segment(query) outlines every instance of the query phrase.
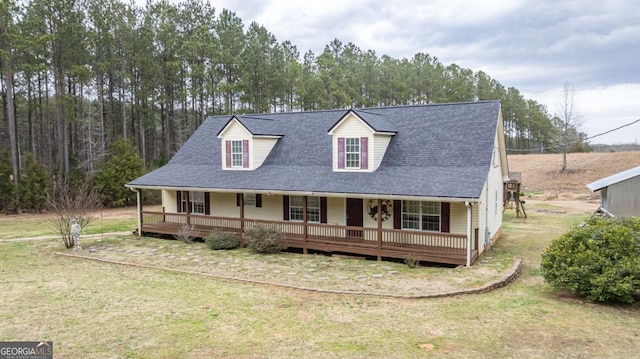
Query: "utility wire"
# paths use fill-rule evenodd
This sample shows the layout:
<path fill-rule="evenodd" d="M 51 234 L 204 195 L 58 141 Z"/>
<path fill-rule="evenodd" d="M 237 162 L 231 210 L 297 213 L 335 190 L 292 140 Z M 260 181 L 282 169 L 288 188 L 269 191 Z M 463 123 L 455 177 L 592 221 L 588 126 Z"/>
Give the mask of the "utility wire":
<path fill-rule="evenodd" d="M 589 140 L 621 129 L 632 125 L 636 123 L 640 122 L 640 119 L 637 119 L 637 120 L 610 130 L 601 133 L 585 138 L 585 140 Z M 540 151 L 539 147 L 538 149 L 533 148 L 529 149 L 511 149 L 507 148 L 506 150 L 512 152 L 538 152 Z M 556 147 L 554 146 L 550 146 L 545 149 L 553 149 Z"/>
<path fill-rule="evenodd" d="M 596 137 L 612 132 L 616 131 L 623 128 L 634 124 L 640 122 L 640 119 L 638 119 L 632 122 L 621 126 L 604 132 L 590 137 L 586 138 L 586 140 L 589 140 Z"/>

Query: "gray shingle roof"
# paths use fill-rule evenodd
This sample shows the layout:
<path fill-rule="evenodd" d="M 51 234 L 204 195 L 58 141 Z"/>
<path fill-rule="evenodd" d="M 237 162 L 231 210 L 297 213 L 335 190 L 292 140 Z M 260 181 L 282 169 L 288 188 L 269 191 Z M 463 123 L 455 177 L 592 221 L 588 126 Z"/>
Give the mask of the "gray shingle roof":
<path fill-rule="evenodd" d="M 379 195 L 415 196 L 457 198 L 479 198 L 490 168 L 500 109 L 499 101 L 481 101 L 477 102 L 357 109 L 359 115 L 382 120 L 374 125 L 387 131 L 391 128 L 398 132 L 392 138 L 380 167 L 374 173 L 332 172 L 332 140 L 327 131 L 345 115 L 345 110 L 281 113 L 239 116 L 239 120 L 255 134 L 273 134 L 282 135 L 262 166 L 252 171 L 222 170 L 220 140 L 216 137 L 232 116 L 216 116 L 207 119 L 166 165 L 132 181 L 128 185 L 134 187 L 206 188 L 228 190 L 287 191 Z"/>
<path fill-rule="evenodd" d="M 333 130 L 340 121 L 350 113 L 353 112 L 364 121 L 368 124 L 367 125 L 377 132 L 384 132 L 395 133 L 396 130 L 392 123 L 388 120 L 384 114 L 368 111 L 365 109 L 352 109 L 344 113 L 344 114 L 329 130 Z"/>
<path fill-rule="evenodd" d="M 252 135 L 270 135 L 281 136 L 282 132 L 279 127 L 279 123 L 273 119 L 269 118 L 265 118 L 258 115 L 250 116 L 252 115 L 235 115 L 230 118 L 226 117 L 227 119 L 227 124 L 231 122 L 234 118 L 238 120 Z M 220 130 L 221 133 L 225 126 L 226 128 L 226 123 Z"/>
<path fill-rule="evenodd" d="M 597 191 L 601 189 L 609 186 L 616 183 L 621 182 L 626 180 L 640 175 L 640 166 L 638 166 L 612 175 L 593 182 L 586 185 L 593 192 Z"/>

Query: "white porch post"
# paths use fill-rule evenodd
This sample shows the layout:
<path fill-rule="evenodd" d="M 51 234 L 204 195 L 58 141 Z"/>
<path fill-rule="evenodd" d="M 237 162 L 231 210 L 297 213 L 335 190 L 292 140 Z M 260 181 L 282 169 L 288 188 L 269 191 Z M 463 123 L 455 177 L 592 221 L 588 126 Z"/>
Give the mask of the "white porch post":
<path fill-rule="evenodd" d="M 378 253 L 377 260 L 380 261 L 382 260 L 381 252 L 382 238 L 382 212 L 381 214 L 382 201 L 381 199 L 377 199 L 377 233 L 378 249 Z"/>
<path fill-rule="evenodd" d="M 466 265 L 468 267 L 470 267 L 471 263 L 471 259 L 472 227 L 472 204 L 469 202 L 465 202 L 465 206 L 467 207 L 467 232 Z"/>
<path fill-rule="evenodd" d="M 139 238 L 142 234 L 142 206 L 141 191 L 140 189 L 136 189 L 137 207 L 137 212 L 138 232 L 138 233 Z"/>
<path fill-rule="evenodd" d="M 304 242 L 303 249 L 303 254 L 308 254 L 307 244 L 308 232 L 308 211 L 307 213 L 308 198 L 307 196 L 303 196 L 303 238 Z"/>

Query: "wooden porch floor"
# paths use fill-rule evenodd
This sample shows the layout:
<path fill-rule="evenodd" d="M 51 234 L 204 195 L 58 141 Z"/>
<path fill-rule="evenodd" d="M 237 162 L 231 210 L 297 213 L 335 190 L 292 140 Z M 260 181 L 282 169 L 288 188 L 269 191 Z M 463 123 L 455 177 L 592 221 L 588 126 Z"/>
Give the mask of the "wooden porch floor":
<path fill-rule="evenodd" d="M 334 252 L 402 259 L 412 256 L 420 261 L 458 265 L 466 265 L 466 248 L 456 248 L 384 241 L 367 240 L 359 236 L 342 237 L 309 235 L 305 238 L 298 233 L 290 233 L 284 232 L 288 247 L 306 250 L 315 250 L 327 252 Z M 155 234 L 176 235 L 183 225 L 182 223 L 168 222 L 158 222 L 154 223 L 143 223 L 141 232 Z M 200 225 L 194 225 L 195 237 L 200 238 L 206 238 L 213 229 L 217 228 L 240 235 L 240 228 L 225 228 Z M 474 248 L 471 252 L 471 264 L 478 258 L 478 250 Z"/>

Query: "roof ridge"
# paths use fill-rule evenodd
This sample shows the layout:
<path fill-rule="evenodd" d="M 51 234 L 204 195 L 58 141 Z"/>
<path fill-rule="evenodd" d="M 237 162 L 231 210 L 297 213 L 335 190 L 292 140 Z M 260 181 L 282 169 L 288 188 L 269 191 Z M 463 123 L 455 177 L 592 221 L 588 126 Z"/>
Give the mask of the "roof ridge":
<path fill-rule="evenodd" d="M 276 121 L 273 119 L 267 118 L 263 118 L 250 115 L 233 115 L 238 118 L 243 118 L 259 120 L 270 121 Z"/>
<path fill-rule="evenodd" d="M 381 116 L 385 116 L 382 114 L 368 111 L 368 109 L 366 108 L 364 109 L 351 109 L 354 111 L 358 113 L 364 113 L 374 115 Z"/>
<path fill-rule="evenodd" d="M 259 116 L 275 116 L 296 114 L 305 113 L 323 113 L 342 112 L 351 110 L 363 112 L 370 110 L 374 110 L 379 109 L 379 110 L 399 108 L 418 107 L 428 107 L 451 106 L 466 105 L 488 103 L 500 103 L 500 100 L 496 99 L 497 100 L 484 100 L 460 102 L 431 103 L 427 104 L 394 105 L 388 106 L 363 107 L 355 108 L 353 107 L 347 108 L 314 110 L 304 111 L 306 110 L 279 112 L 244 114 L 226 114 L 207 116 L 207 120 L 209 118 L 233 116 L 269 120 L 273 120 L 275 119 L 259 118 Z M 372 113 L 372 114 L 381 115 L 383 114 Z"/>
<path fill-rule="evenodd" d="M 349 108 L 345 108 L 343 109 L 331 109 L 311 110 L 307 111 L 303 110 L 296 111 L 274 112 L 246 114 L 247 115 L 239 115 L 242 116 L 246 116 L 244 117 L 252 116 L 269 115 L 267 116 L 282 115 L 287 115 L 303 113 L 311 113 L 332 112 L 341 112 L 347 110 L 349 110 Z"/>
<path fill-rule="evenodd" d="M 454 102 L 435 103 L 423 104 L 398 105 L 387 106 L 369 107 L 364 107 L 360 109 L 370 109 L 368 110 L 377 109 L 389 109 L 396 108 L 419 107 L 431 107 L 448 106 L 469 105 L 473 104 L 492 103 L 498 103 L 502 102 L 498 99 L 494 100 L 480 100 L 476 101 Z"/>

